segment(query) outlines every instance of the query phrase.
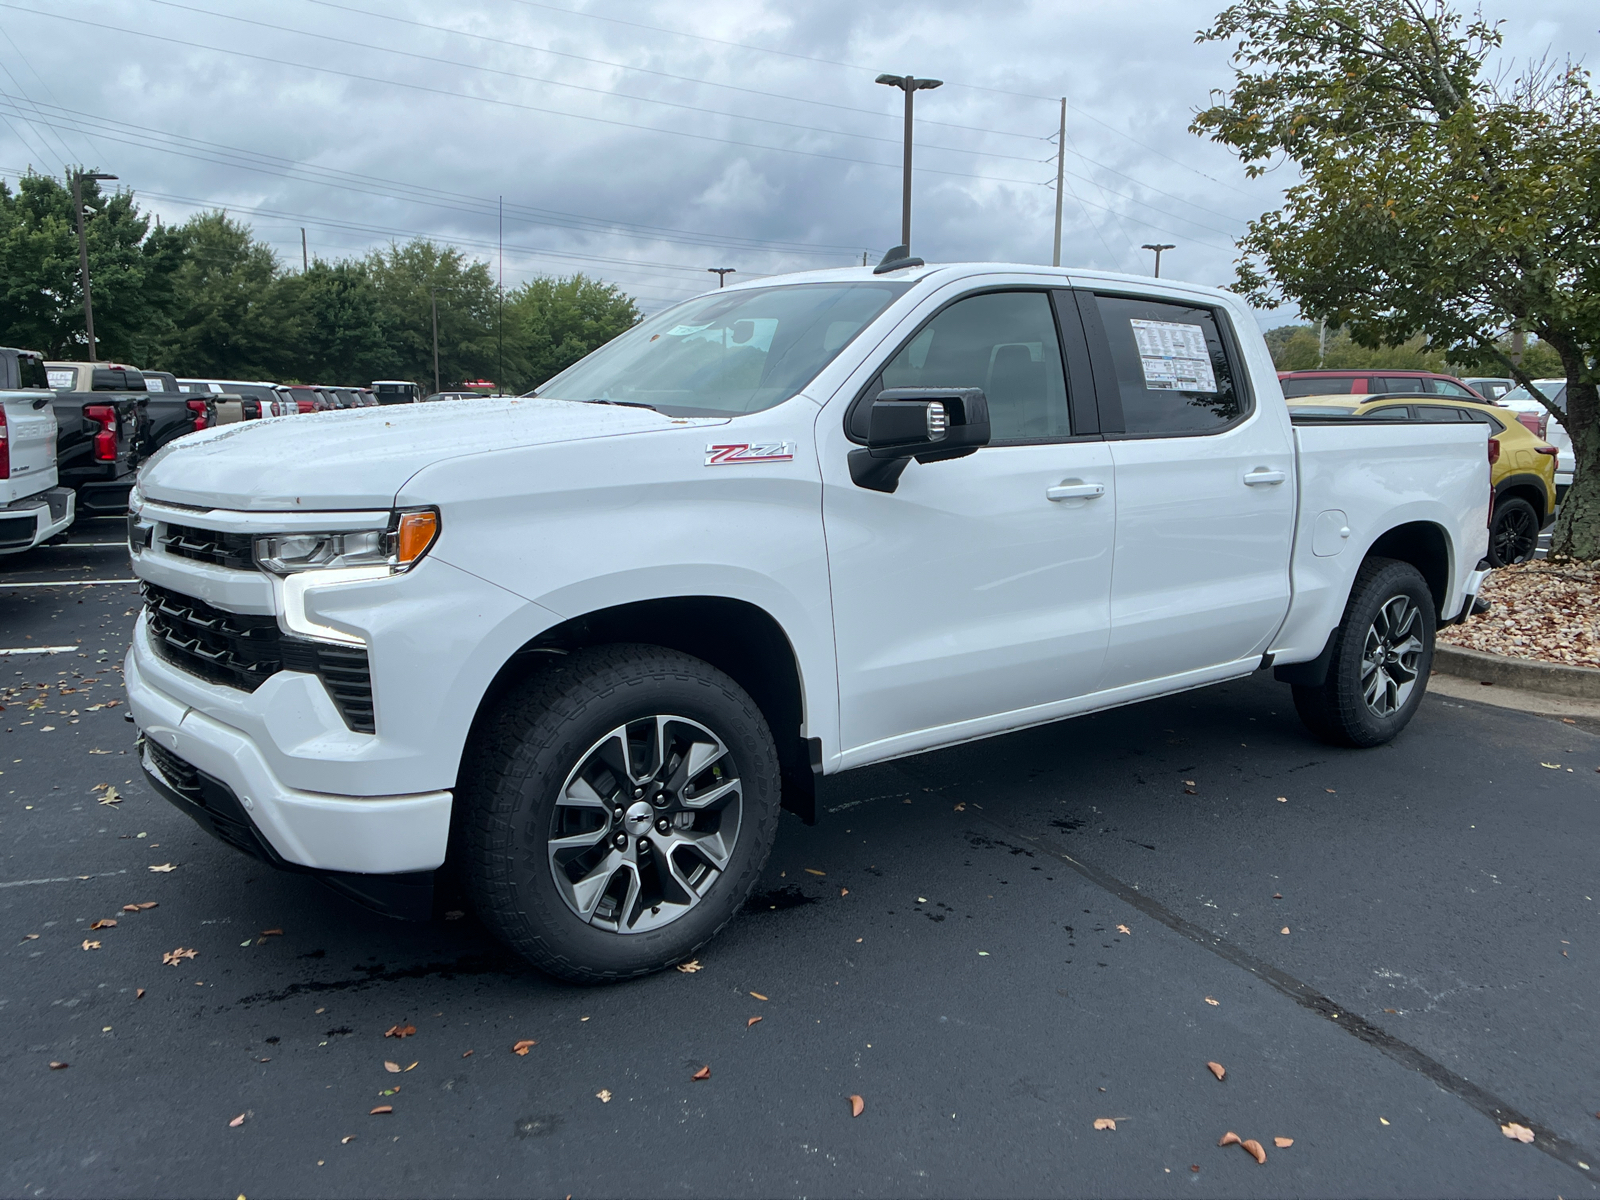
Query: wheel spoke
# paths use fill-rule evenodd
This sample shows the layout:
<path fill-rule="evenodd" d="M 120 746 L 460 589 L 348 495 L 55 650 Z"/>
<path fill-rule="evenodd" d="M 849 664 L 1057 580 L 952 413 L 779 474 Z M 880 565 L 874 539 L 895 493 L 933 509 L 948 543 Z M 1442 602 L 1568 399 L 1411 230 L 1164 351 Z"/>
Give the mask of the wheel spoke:
<path fill-rule="evenodd" d="M 566 888 L 569 902 L 584 922 L 592 921 L 597 906 L 618 869 L 625 865 L 623 855 L 613 850 L 593 871 L 575 883 L 569 883 Z M 558 882 L 563 878 L 558 874 Z"/>
<path fill-rule="evenodd" d="M 609 805 L 586 779 L 580 775 L 571 780 L 564 791 L 560 804 L 565 807 L 584 808 L 609 809 Z"/>
<path fill-rule="evenodd" d="M 691 797 L 680 794 L 680 802 L 685 809 L 701 810 L 724 806 L 733 798 L 741 795 L 741 782 L 737 779 L 732 779 Z"/>

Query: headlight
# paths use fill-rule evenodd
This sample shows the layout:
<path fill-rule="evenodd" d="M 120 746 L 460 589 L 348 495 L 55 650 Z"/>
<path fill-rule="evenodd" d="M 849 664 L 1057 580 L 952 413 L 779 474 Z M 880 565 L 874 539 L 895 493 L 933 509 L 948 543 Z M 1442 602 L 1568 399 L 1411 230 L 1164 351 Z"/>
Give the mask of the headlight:
<path fill-rule="evenodd" d="M 263 569 L 281 577 L 305 571 L 377 567 L 386 567 L 391 574 L 407 571 L 425 555 L 437 537 L 440 520 L 435 509 L 395 512 L 386 528 L 332 533 L 299 533 L 258 537 L 254 543 L 254 560 Z"/>

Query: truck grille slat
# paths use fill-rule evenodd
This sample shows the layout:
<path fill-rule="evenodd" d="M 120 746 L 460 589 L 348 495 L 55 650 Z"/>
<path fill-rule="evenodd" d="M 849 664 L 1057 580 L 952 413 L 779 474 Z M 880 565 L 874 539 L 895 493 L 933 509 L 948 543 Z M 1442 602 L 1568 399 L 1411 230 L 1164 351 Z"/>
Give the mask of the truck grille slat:
<path fill-rule="evenodd" d="M 159 541 L 166 552 L 173 555 L 235 569 L 253 569 L 253 536 L 246 534 L 221 532 L 171 524 L 167 524 Z"/>
<path fill-rule="evenodd" d="M 233 613 L 145 581 L 144 587 L 149 635 L 159 655 L 172 665 L 211 682 L 251 693 L 280 669 L 318 675 L 348 727 L 356 732 L 375 733 L 375 718 L 369 662 L 366 649 L 329 645 L 281 634 L 275 617 Z"/>

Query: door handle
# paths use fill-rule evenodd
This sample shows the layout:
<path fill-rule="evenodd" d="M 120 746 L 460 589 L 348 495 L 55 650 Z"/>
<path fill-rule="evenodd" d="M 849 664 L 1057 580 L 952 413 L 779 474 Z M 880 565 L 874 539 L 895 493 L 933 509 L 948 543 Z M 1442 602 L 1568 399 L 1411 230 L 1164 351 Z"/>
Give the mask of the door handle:
<path fill-rule="evenodd" d="M 1105 485 L 1101 483 L 1086 483 L 1079 481 L 1063 481 L 1061 484 L 1047 488 L 1046 493 L 1047 499 L 1051 501 L 1059 501 L 1076 498 L 1096 498 L 1105 495 Z"/>
<path fill-rule="evenodd" d="M 1283 483 L 1287 477 L 1285 472 L 1263 468 L 1258 468 L 1245 474 L 1242 481 L 1248 486 L 1273 485 Z"/>

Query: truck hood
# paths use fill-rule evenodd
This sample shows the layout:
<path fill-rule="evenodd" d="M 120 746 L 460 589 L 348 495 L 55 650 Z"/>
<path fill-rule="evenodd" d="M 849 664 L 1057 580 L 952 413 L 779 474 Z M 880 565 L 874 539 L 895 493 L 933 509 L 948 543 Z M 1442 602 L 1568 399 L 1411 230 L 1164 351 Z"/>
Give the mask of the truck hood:
<path fill-rule="evenodd" d="M 186 435 L 162 448 L 139 471 L 139 488 L 146 497 L 184 505 L 242 511 L 314 511 L 389 508 L 402 485 L 420 469 L 452 458 L 519 447 L 661 431 L 684 425 L 720 426 L 727 418 L 674 418 L 643 408 L 529 398 L 454 401 L 336 411 L 251 421 Z"/>

